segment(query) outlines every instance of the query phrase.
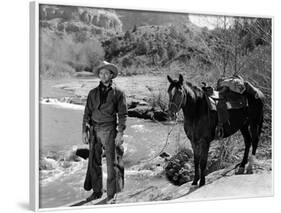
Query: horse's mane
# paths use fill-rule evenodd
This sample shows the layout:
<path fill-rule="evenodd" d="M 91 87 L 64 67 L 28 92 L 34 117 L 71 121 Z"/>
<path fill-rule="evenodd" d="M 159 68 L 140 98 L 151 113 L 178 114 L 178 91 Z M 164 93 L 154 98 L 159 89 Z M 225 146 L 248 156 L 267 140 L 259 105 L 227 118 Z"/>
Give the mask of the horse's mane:
<path fill-rule="evenodd" d="M 184 88 L 187 94 L 187 103 L 188 103 L 183 110 L 185 115 L 189 117 L 189 119 L 194 120 L 192 119 L 197 119 L 202 115 L 204 114 L 207 108 L 206 107 L 206 102 L 203 90 L 199 87 L 189 82 L 185 81 L 185 82 L 183 85 Z"/>
<path fill-rule="evenodd" d="M 191 83 L 192 82 L 185 81 L 185 84 L 183 85 L 186 91 L 191 97 L 195 99 L 197 97 L 203 97 L 203 90 L 199 87 Z"/>

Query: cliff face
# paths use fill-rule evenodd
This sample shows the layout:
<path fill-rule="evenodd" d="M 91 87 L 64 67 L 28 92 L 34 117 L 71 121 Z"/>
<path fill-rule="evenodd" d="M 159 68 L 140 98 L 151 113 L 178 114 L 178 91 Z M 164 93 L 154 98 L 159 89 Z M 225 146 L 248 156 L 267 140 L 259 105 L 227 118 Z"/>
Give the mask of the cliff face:
<path fill-rule="evenodd" d="M 87 30 L 99 35 L 103 33 L 104 35 L 108 32 L 114 34 L 124 32 L 133 29 L 134 26 L 159 25 L 169 25 L 190 24 L 188 14 L 156 12 L 150 11 L 121 10 L 100 9 L 94 8 L 69 6 L 44 5 L 44 4 L 40 6 L 40 23 L 43 28 L 48 28 L 53 30 L 71 32 L 83 31 Z"/>
<path fill-rule="evenodd" d="M 125 67 L 145 65 L 150 66 L 163 65 L 175 57 L 176 50 L 174 46 L 180 49 L 179 45 L 183 43 L 183 36 L 193 30 L 187 14 L 179 14 L 147 11 L 125 10 L 118 10 L 97 8 L 70 6 L 53 5 L 41 4 L 39 8 L 40 30 L 41 60 L 40 70 L 45 76 L 54 78 L 58 76 L 64 77 L 83 70 L 90 71 L 104 59 Z M 177 31 L 178 28 L 185 31 L 179 40 Z"/>
<path fill-rule="evenodd" d="M 96 36 L 102 35 L 113 34 L 118 33 L 122 31 L 122 23 L 114 11 L 110 10 L 106 10 L 91 8 L 82 7 L 66 6 L 45 5 L 41 5 L 39 10 L 40 26 L 44 29 L 62 33 L 88 32 Z"/>

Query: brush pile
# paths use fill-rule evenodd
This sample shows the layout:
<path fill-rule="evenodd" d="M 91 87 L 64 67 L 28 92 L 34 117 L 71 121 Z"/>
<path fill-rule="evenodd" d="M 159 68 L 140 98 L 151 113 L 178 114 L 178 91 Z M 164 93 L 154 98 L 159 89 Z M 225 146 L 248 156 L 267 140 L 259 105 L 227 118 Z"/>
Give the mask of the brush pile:
<path fill-rule="evenodd" d="M 193 154 L 191 150 L 189 149 L 185 149 L 180 151 L 175 155 L 169 159 L 166 168 L 165 166 L 165 171 L 167 179 L 173 184 L 176 185 L 181 185 L 187 182 L 191 181 L 194 175 L 193 163 Z"/>

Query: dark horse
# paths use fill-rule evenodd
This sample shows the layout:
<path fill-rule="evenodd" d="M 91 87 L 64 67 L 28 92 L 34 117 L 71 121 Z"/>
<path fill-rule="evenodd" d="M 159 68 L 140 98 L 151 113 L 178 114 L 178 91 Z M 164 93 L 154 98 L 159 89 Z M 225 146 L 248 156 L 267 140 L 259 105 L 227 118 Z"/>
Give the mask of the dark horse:
<path fill-rule="evenodd" d="M 172 80 L 170 76 L 167 77 L 170 83 L 168 90 L 169 98 L 169 112 L 174 115 L 182 109 L 184 116 L 184 130 L 191 143 L 194 155 L 195 176 L 192 185 L 196 185 L 200 178 L 199 186 L 203 186 L 205 182 L 206 169 L 208 154 L 210 143 L 215 137 L 215 130 L 218 120 L 217 111 L 210 111 L 204 91 L 200 88 L 195 86 L 188 82 L 183 82 L 183 76 L 179 75 L 179 80 Z M 245 167 L 248 161 L 250 147 L 252 146 L 252 156 L 255 156 L 263 121 L 263 97 L 256 98 L 251 94 L 245 93 L 248 100 L 248 106 L 240 109 L 234 109 L 228 110 L 229 116 L 229 122 L 223 125 L 224 133 L 224 138 L 228 137 L 240 130 L 243 136 L 245 145 L 244 156 L 241 163 L 239 165 L 238 173 L 244 173 Z M 252 159 L 250 159 L 249 165 Z"/>

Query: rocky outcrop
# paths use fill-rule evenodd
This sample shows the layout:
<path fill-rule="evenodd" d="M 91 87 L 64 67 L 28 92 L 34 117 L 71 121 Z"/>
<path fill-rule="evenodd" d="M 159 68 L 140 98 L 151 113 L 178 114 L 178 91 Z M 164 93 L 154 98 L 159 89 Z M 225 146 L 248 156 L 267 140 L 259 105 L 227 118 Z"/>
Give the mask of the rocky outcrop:
<path fill-rule="evenodd" d="M 169 117 L 167 112 L 163 111 L 160 109 L 156 109 L 149 105 L 147 102 L 139 100 L 129 98 L 127 102 L 128 110 L 128 116 L 137 118 L 154 120 L 159 121 L 165 121 L 169 120 Z M 64 103 L 71 104 L 74 106 L 85 106 L 86 102 L 86 97 L 84 96 L 75 96 L 73 97 L 63 97 L 58 99 L 54 98 L 50 98 L 46 97 L 41 99 L 41 103 L 49 104 L 53 104 Z"/>
<path fill-rule="evenodd" d="M 64 31 L 68 33 L 83 31 L 87 31 L 96 34 L 100 34 L 109 32 L 114 33 L 122 32 L 122 23 L 119 18 L 114 11 L 104 10 L 100 9 L 79 7 L 69 6 L 41 5 L 39 14 L 40 20 L 40 25 L 42 28 L 46 28 L 50 29 L 54 31 Z"/>

